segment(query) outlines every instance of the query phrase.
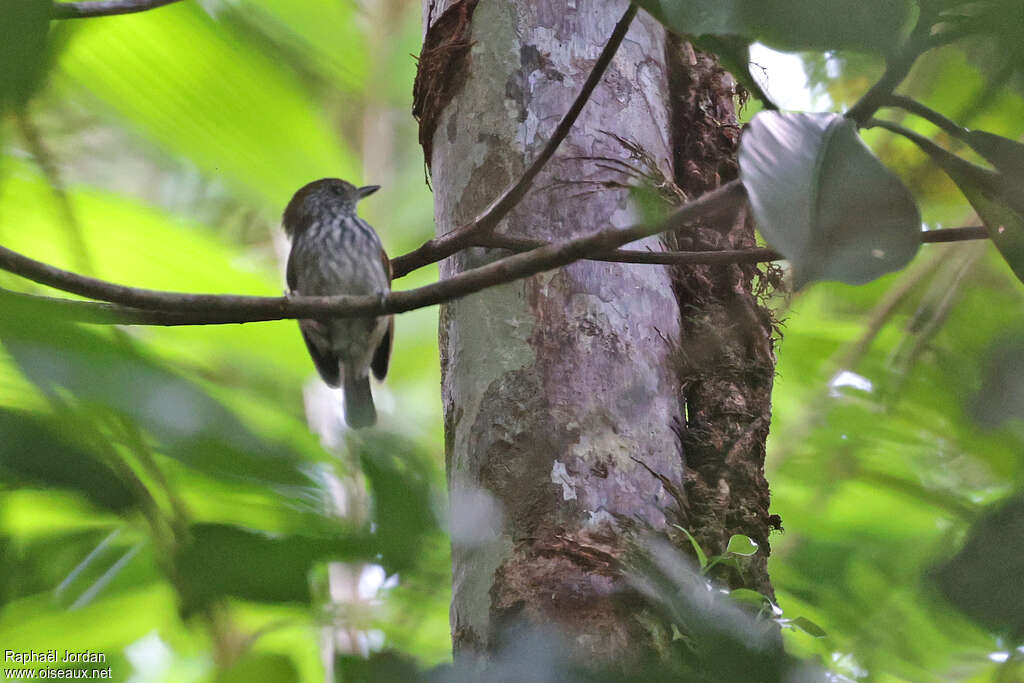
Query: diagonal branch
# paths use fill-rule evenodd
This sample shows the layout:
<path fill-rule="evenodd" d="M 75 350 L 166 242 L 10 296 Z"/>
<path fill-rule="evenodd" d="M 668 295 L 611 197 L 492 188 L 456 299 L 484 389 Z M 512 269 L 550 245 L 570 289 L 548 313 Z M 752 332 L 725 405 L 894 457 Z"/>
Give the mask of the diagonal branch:
<path fill-rule="evenodd" d="M 785 260 L 779 252 L 763 247 L 709 251 L 647 251 L 631 249 L 619 249 L 587 257 L 591 260 L 640 264 L 688 265 L 720 265 L 740 263 L 755 263 Z M 985 239 L 990 236 L 984 226 L 965 227 L 930 230 L 921 233 L 920 239 L 921 243 L 944 243 Z M 473 245 L 521 252 L 530 250 L 548 244 L 542 241 L 498 235 L 491 235 L 479 241 Z"/>
<path fill-rule="evenodd" d="M 844 114 L 857 123 L 858 127 L 862 126 L 884 105 L 885 101 L 906 78 L 917 59 L 925 52 L 935 46 L 929 41 L 933 17 L 931 11 L 922 11 L 918 17 L 916 25 L 906 40 L 887 61 L 885 71 L 879 80 Z"/>
<path fill-rule="evenodd" d="M 141 12 L 177 2 L 180 0 L 95 0 L 93 1 L 71 2 L 53 2 L 51 14 L 52 19 L 68 19 L 101 17 Z"/>
<path fill-rule="evenodd" d="M 733 181 L 685 205 L 662 223 L 624 228 L 610 228 L 560 243 L 548 244 L 526 252 L 512 255 L 441 281 L 415 289 L 392 292 L 386 296 L 270 297 L 176 293 L 128 287 L 65 271 L 0 247 L 0 268 L 45 285 L 83 296 L 117 304 L 130 310 L 105 307 L 93 311 L 100 318 L 122 316 L 119 320 L 96 320 L 100 322 L 122 322 L 130 324 L 223 324 L 312 317 L 352 317 L 404 312 L 448 301 L 495 286 L 554 269 L 664 231 L 675 230 L 694 222 L 731 214 L 746 195 L 739 181 Z M 81 302 L 75 302 L 79 311 L 83 310 Z M 67 305 L 68 312 L 77 307 Z"/>
<path fill-rule="evenodd" d="M 419 268 L 441 260 L 473 245 L 474 238 L 491 231 L 518 203 L 531 187 L 533 181 L 554 154 L 571 129 L 619 48 L 637 12 L 637 5 L 631 4 L 618 22 L 594 65 L 580 92 L 555 129 L 545 146 L 519 179 L 472 221 L 426 242 L 414 251 L 392 259 L 393 277 L 399 278 Z"/>
<path fill-rule="evenodd" d="M 900 108 L 912 114 L 922 117 L 954 138 L 962 140 L 968 130 L 936 111 L 909 97 L 901 95 L 890 95 L 883 100 L 883 106 Z"/>

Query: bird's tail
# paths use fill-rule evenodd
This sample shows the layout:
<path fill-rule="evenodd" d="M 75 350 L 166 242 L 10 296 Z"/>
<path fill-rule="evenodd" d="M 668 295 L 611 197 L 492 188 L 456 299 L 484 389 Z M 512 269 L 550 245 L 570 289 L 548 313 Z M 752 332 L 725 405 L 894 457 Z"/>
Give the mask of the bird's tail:
<path fill-rule="evenodd" d="M 370 427 L 376 424 L 377 416 L 371 392 L 369 377 L 365 375 L 361 378 L 351 377 L 351 373 L 345 373 L 344 384 L 344 398 L 345 418 L 348 425 L 354 429 L 358 429 Z"/>

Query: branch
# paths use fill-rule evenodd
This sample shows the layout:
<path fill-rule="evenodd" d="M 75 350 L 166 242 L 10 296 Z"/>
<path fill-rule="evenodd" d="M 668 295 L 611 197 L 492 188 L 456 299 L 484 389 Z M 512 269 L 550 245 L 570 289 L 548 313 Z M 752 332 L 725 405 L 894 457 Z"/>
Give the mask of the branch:
<path fill-rule="evenodd" d="M 740 249 L 708 251 L 651 251 L 620 249 L 588 257 L 589 260 L 638 264 L 692 265 L 720 265 L 740 263 L 758 263 L 785 260 L 779 252 L 763 247 Z M 985 239 L 989 237 L 987 230 L 984 226 L 964 227 L 923 231 L 920 238 L 922 243 L 944 243 Z M 510 237 L 502 235 L 492 235 L 474 245 L 523 252 L 546 245 L 543 241 Z"/>
<path fill-rule="evenodd" d="M 97 0 L 93 1 L 73 2 L 54 2 L 51 11 L 51 19 L 65 19 L 88 18 L 126 14 L 141 12 L 153 9 L 179 1 L 180 0 Z"/>
<path fill-rule="evenodd" d="M 637 12 L 637 6 L 631 3 L 614 28 L 613 32 L 594 65 L 587 79 L 572 105 L 561 120 L 543 149 L 515 184 L 508 189 L 471 222 L 428 241 L 415 250 L 391 260 L 393 278 L 399 278 L 419 268 L 442 260 L 472 245 L 474 237 L 491 231 L 518 203 L 528 191 L 533 181 L 554 154 L 571 129 L 619 48 Z"/>
<path fill-rule="evenodd" d="M 846 116 L 856 122 L 858 126 L 863 126 L 877 111 L 888 97 L 892 95 L 894 90 L 907 76 L 919 56 L 931 48 L 929 34 L 931 26 L 930 17 L 922 12 L 917 24 L 906 41 L 887 62 L 885 71 L 880 79 L 851 107 Z"/>
<path fill-rule="evenodd" d="M 527 267 L 532 271 L 516 270 L 508 279 L 496 278 L 481 285 L 476 269 L 462 275 L 475 274 L 473 279 L 458 277 L 414 290 L 393 293 L 382 299 L 374 297 L 310 297 L 282 298 L 205 295 L 184 295 L 143 290 L 134 291 L 165 295 L 166 306 L 159 309 L 123 306 L 119 304 L 72 300 L 11 292 L 0 288 L 0 301 L 7 298 L 3 305 L 21 303 L 40 307 L 47 314 L 83 323 L 170 326 L 220 324 L 234 324 L 303 317 L 290 311 L 306 303 L 313 304 L 319 311 L 326 302 L 335 317 L 405 311 L 440 303 L 549 269 L 532 262 Z M 643 264 L 687 265 L 698 264 L 713 265 L 781 261 L 781 255 L 767 247 L 706 252 L 653 252 L 617 249 L 604 254 L 581 257 L 598 260 Z M 942 243 L 988 238 L 984 227 L 964 227 L 923 232 L 921 238 L 923 243 Z M 214 311 L 190 310 L 181 305 L 182 297 L 222 301 L 225 309 Z M 13 255 L 40 269 L 50 267 L 0 248 L 0 266 L 40 282 L 34 275 L 10 269 L 4 260 Z M 261 307 L 266 301 L 282 304 L 285 312 L 279 315 L 249 312 L 254 301 Z M 610 235 L 617 238 L 624 230 L 611 229 L 596 234 L 603 239 Z M 71 283 L 82 276 L 54 269 Z M 509 259 L 503 259 L 484 268 L 506 263 Z M 571 244 L 543 246 L 560 249 Z M 694 219 L 678 218 L 681 224 Z M 531 251 L 518 256 L 531 256 Z M 715 210 L 707 206 L 709 214 Z"/>
<path fill-rule="evenodd" d="M 745 249 L 706 251 L 659 251 L 616 249 L 603 253 L 588 256 L 586 260 L 640 264 L 691 265 L 720 265 L 724 264 L 768 262 L 783 259 L 782 255 L 769 248 L 756 247 Z M 474 246 L 504 249 L 517 252 L 524 252 L 544 246 L 549 243 L 539 240 L 510 237 L 503 235 L 492 235 L 481 239 Z"/>
<path fill-rule="evenodd" d="M 864 128 L 872 128 L 876 127 L 884 129 L 901 136 L 916 144 L 920 149 L 934 159 L 956 159 L 965 164 L 971 164 L 950 152 L 930 139 L 914 131 L 895 123 L 879 119 L 871 119 L 864 123 Z M 983 172 L 993 174 L 994 172 L 983 169 Z"/>
<path fill-rule="evenodd" d="M 42 284 L 75 294 L 121 305 L 116 307 L 85 302 L 62 303 L 68 313 L 85 313 L 87 304 L 95 322 L 135 324 L 184 325 L 239 323 L 296 318 L 327 317 L 353 317 L 399 313 L 453 300 L 493 286 L 510 282 L 560 267 L 590 256 L 611 251 L 622 245 L 662 232 L 679 229 L 685 225 L 730 213 L 746 194 L 739 181 L 733 181 L 685 205 L 661 223 L 623 228 L 610 228 L 560 243 L 549 244 L 466 271 L 452 278 L 414 289 L 389 293 L 385 296 L 269 297 L 176 293 L 128 287 L 65 271 L 0 247 L 0 268 Z"/>
<path fill-rule="evenodd" d="M 957 124 L 947 117 L 919 102 L 909 97 L 900 95 L 890 95 L 883 100 L 883 106 L 900 108 L 910 113 L 923 118 L 956 139 L 961 140 L 969 130 Z"/>
<path fill-rule="evenodd" d="M 927 231 L 921 233 L 921 241 L 924 243 L 945 243 L 961 241 L 979 240 L 988 239 L 989 236 L 987 228 L 983 226 L 971 226 L 966 227 L 942 229 Z"/>
<path fill-rule="evenodd" d="M 15 292 L 0 288 L 0 308 L 7 311 L 17 308 L 28 309 L 45 315 L 50 318 L 62 319 L 71 323 L 170 326 L 201 324 L 217 324 L 213 315 L 203 316 L 208 319 L 205 323 L 193 322 L 197 317 L 184 314 L 166 311 L 140 309 L 105 302 L 83 301 Z M 220 323 L 240 323 L 236 316 L 225 314 Z"/>
<path fill-rule="evenodd" d="M 42 136 L 26 110 L 15 111 L 15 119 L 27 147 L 47 182 L 57 204 L 65 231 L 75 259 L 75 267 L 88 273 L 94 270 L 89 254 L 88 246 L 85 241 L 81 224 L 72 204 L 71 198 L 63 181 L 59 165 L 45 144 Z"/>

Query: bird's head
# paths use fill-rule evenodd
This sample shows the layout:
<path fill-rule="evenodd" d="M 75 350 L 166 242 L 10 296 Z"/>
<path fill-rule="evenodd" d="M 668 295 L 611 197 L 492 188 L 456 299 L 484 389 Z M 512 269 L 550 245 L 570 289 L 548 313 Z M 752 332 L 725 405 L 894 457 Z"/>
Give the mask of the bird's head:
<path fill-rule="evenodd" d="M 295 193 L 285 210 L 282 221 L 286 234 L 293 238 L 306 229 L 326 211 L 338 214 L 355 214 L 358 201 L 379 190 L 381 186 L 375 185 L 357 187 L 346 181 L 335 178 L 325 178 L 306 184 Z"/>

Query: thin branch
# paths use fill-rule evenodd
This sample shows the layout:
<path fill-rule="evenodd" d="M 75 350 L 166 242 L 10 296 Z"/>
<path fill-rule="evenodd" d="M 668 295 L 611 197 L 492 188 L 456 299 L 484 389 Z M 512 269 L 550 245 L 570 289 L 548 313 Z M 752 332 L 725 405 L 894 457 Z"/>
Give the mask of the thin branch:
<path fill-rule="evenodd" d="M 71 198 L 61 176 L 58 164 L 44 142 L 42 136 L 25 108 L 15 113 L 15 119 L 24 140 L 35 162 L 45 178 L 57 204 L 77 268 L 90 274 L 94 270 L 81 223 L 73 207 Z"/>
<path fill-rule="evenodd" d="M 884 99 L 883 106 L 899 108 L 925 119 L 948 134 L 956 139 L 963 139 L 964 134 L 968 132 L 967 129 L 936 111 L 909 97 L 900 95 L 890 95 Z"/>
<path fill-rule="evenodd" d="M 510 187 L 478 216 L 473 221 L 426 242 L 414 251 L 392 259 L 393 277 L 399 278 L 419 268 L 444 259 L 472 245 L 473 238 L 490 231 L 519 203 L 531 186 L 533 181 L 555 153 L 561 143 L 567 136 L 618 50 L 637 12 L 637 6 L 631 3 L 615 27 L 576 99 L 561 120 L 543 149 L 514 185 Z"/>
<path fill-rule="evenodd" d="M 588 257 L 588 260 L 642 264 L 688 265 L 720 265 L 740 263 L 758 263 L 785 260 L 779 252 L 765 247 L 709 251 L 651 251 L 620 249 Z M 986 239 L 990 236 L 983 225 L 925 231 L 921 233 L 921 243 L 944 243 Z M 477 242 L 474 246 L 508 249 L 514 251 L 525 251 L 546 245 L 543 241 L 497 235 L 490 235 Z"/>
<path fill-rule="evenodd" d="M 988 229 L 983 226 L 972 226 L 956 228 L 940 229 L 923 232 L 920 239 L 924 243 L 945 243 L 962 241 L 981 240 L 989 238 Z"/>
<path fill-rule="evenodd" d="M 622 245 L 662 232 L 678 229 L 688 224 L 730 214 L 745 196 L 744 187 L 737 181 L 733 181 L 685 205 L 660 224 L 606 229 L 564 242 L 545 245 L 527 252 L 515 254 L 460 274 L 452 278 L 414 289 L 394 292 L 383 296 L 271 297 L 191 294 L 134 288 L 68 272 L 0 247 L 0 268 L 42 284 L 75 294 L 124 306 L 130 310 L 105 307 L 95 311 L 96 321 L 167 325 L 240 323 L 295 318 L 326 317 L 352 317 L 398 313 L 446 302 L 500 284 L 506 283 L 560 267 L 590 256 L 611 251 Z M 64 304 L 67 312 L 81 312 L 83 303 Z M 121 316 L 119 320 L 102 320 L 107 316 Z"/>
<path fill-rule="evenodd" d="M 712 265 L 765 262 L 782 260 L 783 256 L 772 249 L 759 247 L 755 248 L 712 251 L 657 251 L 617 249 L 587 257 L 588 260 L 640 264 L 693 265 L 697 264 Z M 540 240 L 509 237 L 502 235 L 489 235 L 482 239 L 475 245 L 521 252 L 538 248 L 547 244 Z"/>
<path fill-rule="evenodd" d="M 888 61 L 883 75 L 850 109 L 845 115 L 861 126 L 871 119 L 887 98 L 892 95 L 895 88 L 906 78 L 918 57 L 931 47 L 929 42 L 930 18 L 922 13 L 913 31 L 906 41 Z"/>
<path fill-rule="evenodd" d="M 53 2 L 51 14 L 52 19 L 68 19 L 102 17 L 141 12 L 171 4 L 180 0 L 96 0 L 94 1 L 70 2 Z"/>
<path fill-rule="evenodd" d="M 901 136 L 916 144 L 921 150 L 933 158 L 959 158 L 930 139 L 896 123 L 879 119 L 869 119 L 863 126 L 868 129 L 876 127 L 884 129 Z M 981 169 L 987 173 L 995 173 Z M 966 164 L 970 163 L 962 160 Z"/>

